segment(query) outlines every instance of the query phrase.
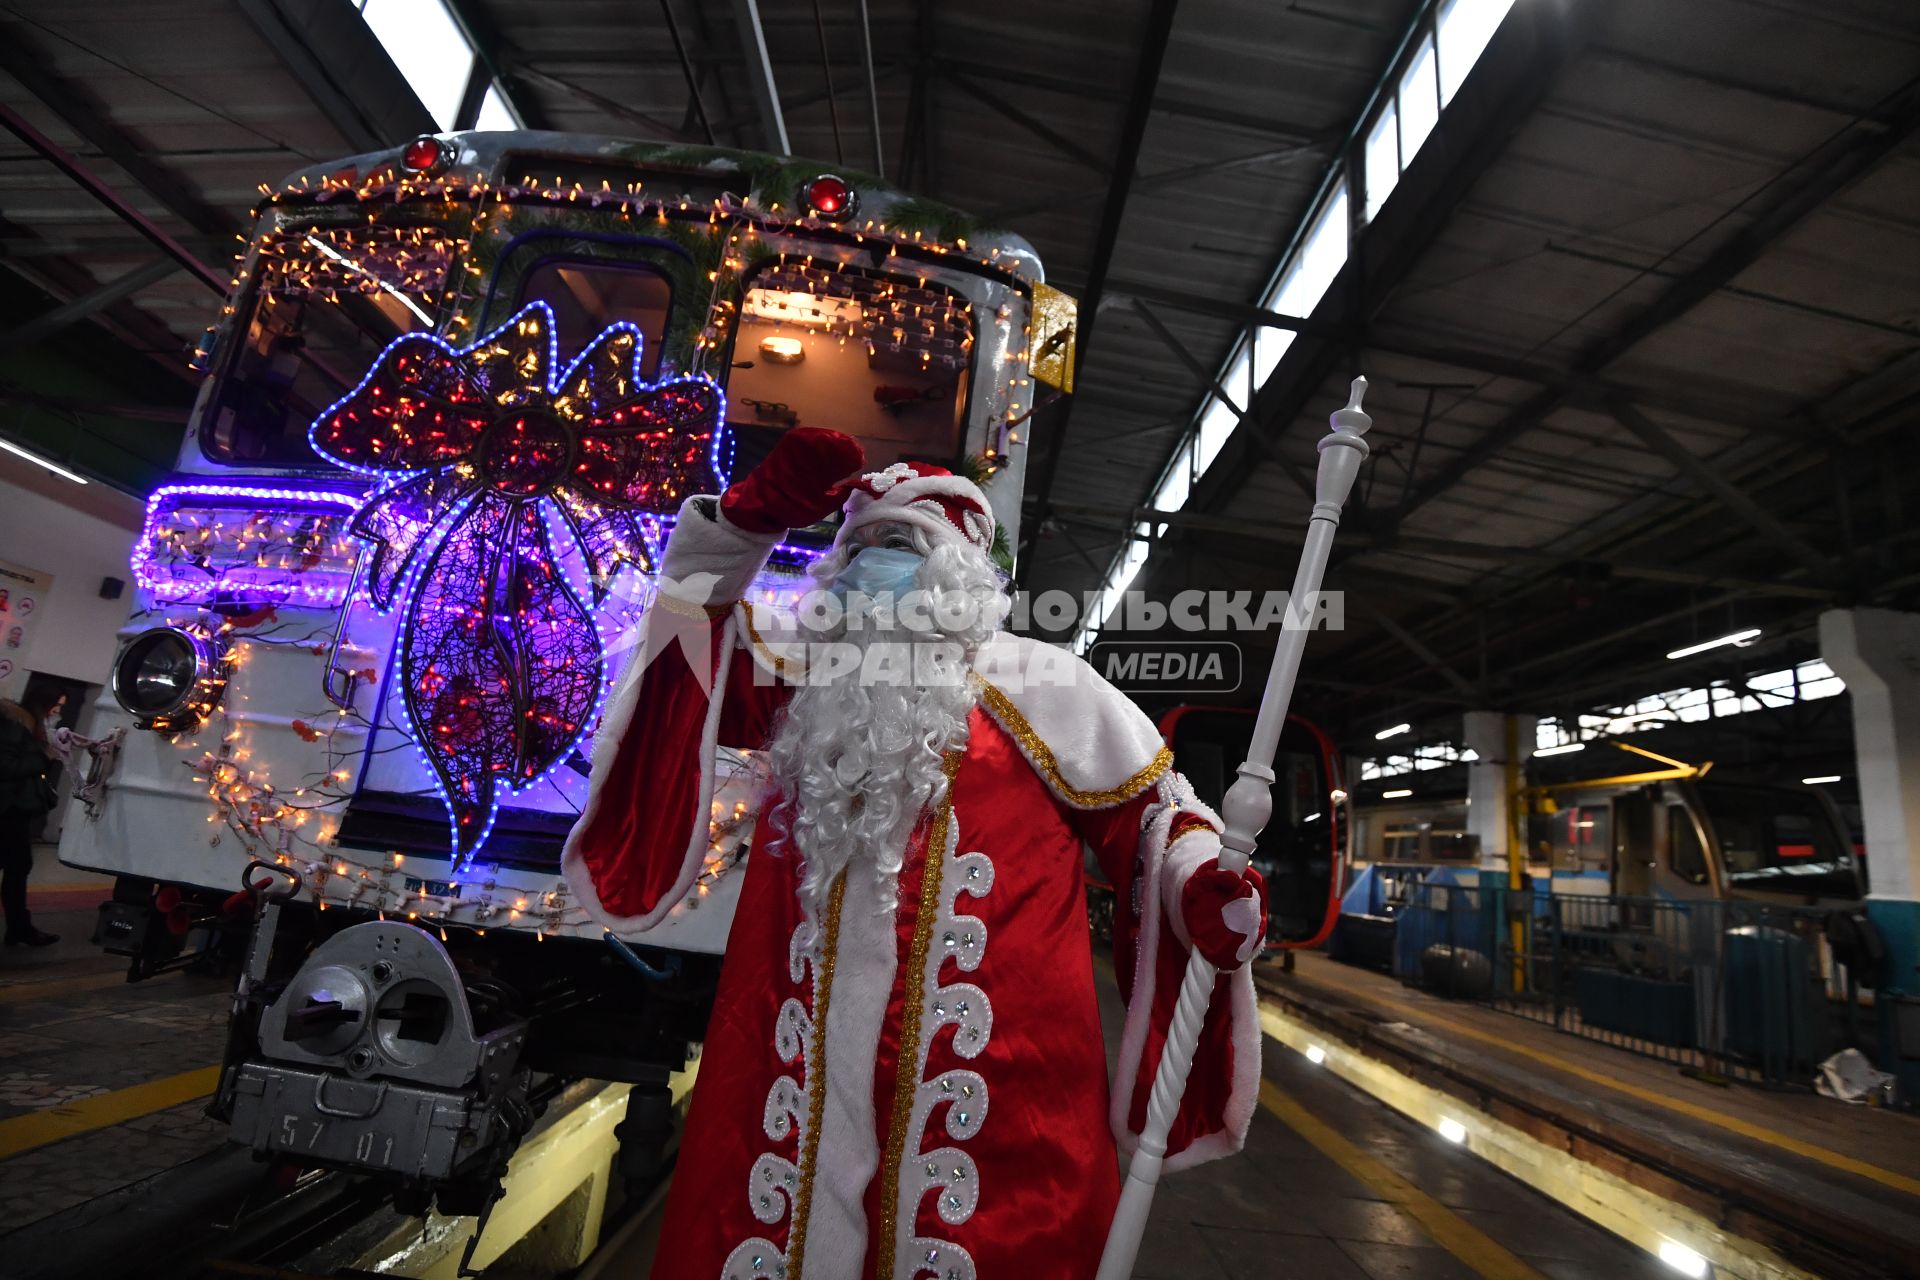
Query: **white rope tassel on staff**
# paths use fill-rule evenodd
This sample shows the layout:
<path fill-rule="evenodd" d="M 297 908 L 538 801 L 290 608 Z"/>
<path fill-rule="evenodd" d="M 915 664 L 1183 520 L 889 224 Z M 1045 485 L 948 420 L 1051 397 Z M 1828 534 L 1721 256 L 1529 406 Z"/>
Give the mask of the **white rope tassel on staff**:
<path fill-rule="evenodd" d="M 1331 432 L 1320 441 L 1316 496 L 1289 603 L 1292 620 L 1281 635 L 1260 706 L 1248 754 L 1222 804 L 1221 868 L 1236 873 L 1244 872 L 1271 812 L 1272 763 L 1288 710 L 1316 600 L 1344 503 L 1369 449 L 1363 437 L 1372 421 L 1359 407 L 1368 383 L 1360 376 L 1352 381 L 1349 404 L 1330 416 Z M 1098 1280 L 1129 1280 L 1145 1229 L 1154 1190 L 1161 1174 L 1169 1131 L 1179 1108 L 1218 971 L 1195 949 L 1191 954 L 1152 1089 L 1147 1115 L 1122 1191 L 1097 1274 Z"/>

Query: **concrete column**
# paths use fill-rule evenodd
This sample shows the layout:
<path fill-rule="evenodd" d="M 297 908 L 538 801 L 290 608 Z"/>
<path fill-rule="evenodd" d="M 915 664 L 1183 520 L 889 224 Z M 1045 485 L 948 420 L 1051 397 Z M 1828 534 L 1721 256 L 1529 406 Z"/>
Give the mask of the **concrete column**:
<path fill-rule="evenodd" d="M 1496 711 L 1465 711 L 1463 718 L 1463 746 L 1475 752 L 1477 759 L 1469 765 L 1467 831 L 1478 838 L 1481 868 L 1488 870 L 1506 871 L 1511 828 L 1511 802 L 1508 777 L 1507 734 L 1508 713 Z M 1523 767 L 1534 746 L 1537 716 L 1514 715 L 1515 762 Z"/>
<path fill-rule="evenodd" d="M 1907 993 L 1920 992 L 1920 807 L 1920 615 L 1876 609 L 1830 610 L 1818 619 L 1821 656 L 1845 682 L 1851 699 L 1857 773 L 1864 821 L 1869 881 L 1869 913 L 1889 944 L 1887 983 Z"/>

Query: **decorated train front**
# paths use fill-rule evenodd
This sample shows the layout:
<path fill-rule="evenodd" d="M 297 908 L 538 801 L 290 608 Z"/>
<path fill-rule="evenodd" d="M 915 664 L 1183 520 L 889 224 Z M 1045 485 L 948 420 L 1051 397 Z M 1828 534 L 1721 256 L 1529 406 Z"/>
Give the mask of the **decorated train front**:
<path fill-rule="evenodd" d="M 494 1099 L 468 1130 L 471 1149 L 506 1140 L 516 1073 L 592 1075 L 660 1084 L 698 1036 L 755 817 L 752 761 L 723 756 L 706 869 L 683 903 L 647 934 L 610 942 L 559 879 L 560 844 L 585 799 L 593 730 L 650 601 L 653 573 L 682 497 L 722 489 L 798 424 L 855 434 L 875 465 L 918 459 L 966 470 L 984 484 L 1009 543 L 1018 536 L 1026 417 L 1071 365 L 1072 303 L 1047 288 L 1025 243 L 859 175 L 771 157 L 552 134 L 457 134 L 302 172 L 264 196 L 227 305 L 195 357 L 207 372 L 175 478 L 153 494 L 133 558 L 140 605 L 125 630 L 103 711 L 126 729 L 82 820 L 66 824 L 60 859 L 119 877 L 95 940 L 130 959 L 136 976 L 221 958 L 242 970 L 241 1034 L 219 1098 L 243 1138 L 280 1153 L 283 1113 L 309 1074 L 342 1090 L 382 1080 Z M 414 1154 L 410 1186 L 448 1186 L 455 1165 L 426 1160 L 424 1143 L 368 1117 L 310 1148 L 312 1159 L 393 1170 L 393 1142 Z M 824 528 L 795 532 L 755 590 L 777 596 L 831 537 Z M 465 1035 L 505 1077 L 493 1089 L 419 1050 Z M 431 972 L 399 974 L 376 932 L 406 923 L 406 952 Z M 311 973 L 325 955 L 342 976 L 316 986 Z"/>

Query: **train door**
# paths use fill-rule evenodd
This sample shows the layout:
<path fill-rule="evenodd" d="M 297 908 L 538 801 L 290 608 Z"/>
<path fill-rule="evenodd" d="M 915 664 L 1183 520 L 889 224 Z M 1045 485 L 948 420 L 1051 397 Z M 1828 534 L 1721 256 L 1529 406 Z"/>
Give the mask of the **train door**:
<path fill-rule="evenodd" d="M 1267 880 L 1269 911 L 1269 945 L 1290 948 L 1314 946 L 1326 938 L 1339 914 L 1339 896 L 1343 888 L 1350 814 L 1337 751 L 1321 729 L 1300 717 L 1288 716 L 1274 760 L 1273 814 L 1259 841 L 1253 864 Z M 1175 754 L 1176 766 L 1190 780 L 1201 800 L 1217 809 L 1250 745 L 1255 716 L 1251 710 L 1181 707 L 1166 714 L 1159 724 Z"/>
<path fill-rule="evenodd" d="M 1647 790 L 1638 790 L 1615 796 L 1612 802 L 1612 891 L 1619 896 L 1644 898 L 1655 895 L 1654 798 Z"/>

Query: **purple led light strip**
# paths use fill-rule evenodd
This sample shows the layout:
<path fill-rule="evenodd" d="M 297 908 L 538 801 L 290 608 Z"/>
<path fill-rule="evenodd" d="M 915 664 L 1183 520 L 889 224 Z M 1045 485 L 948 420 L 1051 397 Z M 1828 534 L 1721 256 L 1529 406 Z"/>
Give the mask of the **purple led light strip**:
<path fill-rule="evenodd" d="M 305 490 L 211 482 L 184 482 L 163 485 L 149 496 L 141 535 L 134 547 L 130 565 L 137 584 L 159 602 L 173 604 L 206 601 L 223 594 L 302 607 L 328 607 L 343 603 L 349 591 L 354 567 L 350 564 L 328 582 L 317 570 L 314 582 L 300 582 L 301 571 L 287 570 L 285 583 L 261 582 L 251 566 L 238 564 L 201 566 L 161 564 L 156 559 L 157 532 L 162 521 L 198 501 L 215 510 L 229 510 L 252 517 L 307 513 L 338 516 L 342 522 L 361 506 L 362 495 L 315 489 Z"/>

